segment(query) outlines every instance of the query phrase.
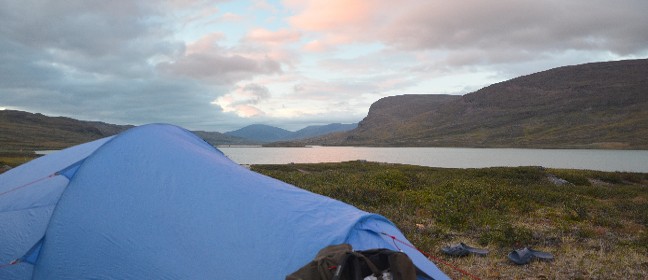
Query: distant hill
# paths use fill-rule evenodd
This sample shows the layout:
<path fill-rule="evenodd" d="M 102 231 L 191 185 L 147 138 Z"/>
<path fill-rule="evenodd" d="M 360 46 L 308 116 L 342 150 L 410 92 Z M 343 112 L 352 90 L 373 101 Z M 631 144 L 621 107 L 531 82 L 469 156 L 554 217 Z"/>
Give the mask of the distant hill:
<path fill-rule="evenodd" d="M 324 125 L 316 125 L 308 126 L 295 132 L 291 134 L 289 138 L 284 140 L 292 140 L 310 138 L 325 135 L 330 133 L 339 132 L 349 131 L 356 128 L 358 125 L 357 123 L 347 124 L 335 123 Z"/>
<path fill-rule="evenodd" d="M 257 124 L 250 125 L 237 130 L 224 133 L 228 135 L 265 143 L 284 141 L 296 140 L 320 136 L 331 133 L 351 130 L 357 127 L 357 124 L 348 124 L 332 123 L 334 124 L 322 125 L 317 125 L 309 126 L 294 132 L 279 128 L 267 125 Z"/>
<path fill-rule="evenodd" d="M 132 125 L 119 125 L 90 121 L 82 121 L 64 117 L 51 117 L 36 113 L 11 110 L 0 110 L 0 151 L 16 151 L 20 150 L 31 151 L 37 150 L 60 149 L 113 135 L 133 127 Z M 254 144 L 254 142 L 221 134 L 217 132 L 206 132 L 199 131 L 194 132 L 212 145 L 229 144 Z"/>
<path fill-rule="evenodd" d="M 463 96 L 433 95 L 403 95 L 383 98 L 372 105 L 367 116 L 355 130 L 306 141 L 307 144 L 391 146 L 518 147 L 553 148 L 599 148 L 648 149 L 648 59 L 594 63 L 557 68 L 501 82 Z"/>
<path fill-rule="evenodd" d="M 287 130 L 267 125 L 259 124 L 253 124 L 234 131 L 226 132 L 225 131 L 225 135 L 233 136 L 265 143 L 270 142 L 278 141 L 284 139 L 289 136 L 292 132 Z"/>
<path fill-rule="evenodd" d="M 217 132 L 195 131 L 191 131 L 195 134 L 210 144 L 214 146 L 223 145 L 257 145 L 261 143 L 247 139 L 226 135 L 222 133 Z"/>

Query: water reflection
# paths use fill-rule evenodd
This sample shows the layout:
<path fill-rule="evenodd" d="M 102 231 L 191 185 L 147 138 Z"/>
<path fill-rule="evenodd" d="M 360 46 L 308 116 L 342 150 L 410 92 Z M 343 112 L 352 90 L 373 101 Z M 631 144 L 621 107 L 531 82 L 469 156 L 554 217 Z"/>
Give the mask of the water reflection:
<path fill-rule="evenodd" d="M 304 148 L 281 148 L 241 147 L 219 147 L 226 155 L 236 162 L 242 164 L 274 164 L 301 163 L 336 162 L 356 160 L 410 164 L 435 167 L 462 168 L 475 168 L 501 166 L 541 166 L 553 168 L 584 169 L 608 171 L 648 172 L 648 151 L 642 150 L 595 150 L 543 149 L 497 149 L 475 148 L 386 148 L 364 147 L 326 147 L 317 146 Z"/>

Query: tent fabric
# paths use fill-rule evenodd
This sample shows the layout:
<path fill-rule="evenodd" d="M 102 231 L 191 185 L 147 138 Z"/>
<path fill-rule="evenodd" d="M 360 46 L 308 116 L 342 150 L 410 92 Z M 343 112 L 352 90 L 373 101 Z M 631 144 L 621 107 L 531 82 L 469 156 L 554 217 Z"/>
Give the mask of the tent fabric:
<path fill-rule="evenodd" d="M 154 124 L 133 128 L 116 136 L 81 145 L 43 157 L 0 175 L 0 193 L 30 182 L 45 178 L 37 183 L 0 196 L 0 242 L 11 245 L 0 248 L 0 264 L 25 256 L 35 264 L 24 263 L 0 269 L 0 279 L 281 279 L 310 261 L 321 248 L 334 244 L 349 243 L 356 249 L 385 248 L 396 250 L 392 239 L 381 232 L 406 240 L 395 225 L 382 216 L 365 212 L 345 203 L 300 189 L 291 185 L 251 171 L 229 160 L 224 154 L 195 135 L 179 127 L 161 124 Z M 419 279 L 448 279 L 437 267 L 417 251 L 403 246 L 419 270 Z"/>
<path fill-rule="evenodd" d="M 51 215 L 61 194 L 65 189 L 70 180 L 62 176 L 51 176 L 88 156 L 112 137 L 110 137 L 79 145 L 42 157 L 33 160 L 28 163 L 12 169 L 0 175 L 0 217 L 0 264 L 6 264 L 13 260 L 17 259 L 27 252 L 42 238 L 49 223 Z M 0 279 L 31 279 L 32 265 L 22 264 L 0 268 Z M 19 189 L 15 188 L 25 186 Z"/>

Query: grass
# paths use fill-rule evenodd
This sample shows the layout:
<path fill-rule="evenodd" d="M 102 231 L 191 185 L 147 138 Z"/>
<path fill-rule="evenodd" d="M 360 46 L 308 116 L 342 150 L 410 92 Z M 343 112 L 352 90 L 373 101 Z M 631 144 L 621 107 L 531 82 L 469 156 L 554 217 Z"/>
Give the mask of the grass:
<path fill-rule="evenodd" d="M 0 151 L 0 174 L 3 171 L 5 166 L 14 167 L 18 166 L 31 160 L 35 158 L 40 157 L 33 152 L 9 151 Z"/>
<path fill-rule="evenodd" d="M 344 201 L 366 211 L 381 214 L 394 222 L 415 246 L 484 279 L 618 279 L 640 279 L 648 274 L 648 174 L 552 169 L 532 167 L 468 169 L 451 169 L 364 162 L 346 162 L 324 164 L 254 165 L 253 170 L 309 190 Z M 517 266 L 508 261 L 506 256 L 511 250 L 527 246 L 553 253 L 555 262 L 533 262 L 529 265 Z M 461 242 L 489 249 L 491 253 L 486 257 L 449 258 L 440 253 L 441 247 Z M 567 180 L 569 184 L 556 186 L 547 179 L 549 174 Z M 454 270 L 441 264 L 437 265 L 452 278 L 462 278 Z"/>

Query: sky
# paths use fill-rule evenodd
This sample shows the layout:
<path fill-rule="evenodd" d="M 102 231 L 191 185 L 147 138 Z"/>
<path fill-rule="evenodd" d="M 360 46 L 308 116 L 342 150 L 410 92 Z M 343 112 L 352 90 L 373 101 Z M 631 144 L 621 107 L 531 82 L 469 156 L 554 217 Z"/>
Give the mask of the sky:
<path fill-rule="evenodd" d="M 367 115 L 370 105 L 383 97 L 404 94 L 466 94 L 494 83 L 560 66 L 602 61 L 648 58 L 648 0 L 500 0 L 496 1 L 480 0 L 284 0 L 214 1 L 192 0 L 79 0 L 59 1 L 37 0 L 0 0 L 0 108 L 119 124 L 171 123 L 195 130 L 226 132 L 252 124 L 267 124 L 294 131 L 309 125 L 358 122 Z"/>

